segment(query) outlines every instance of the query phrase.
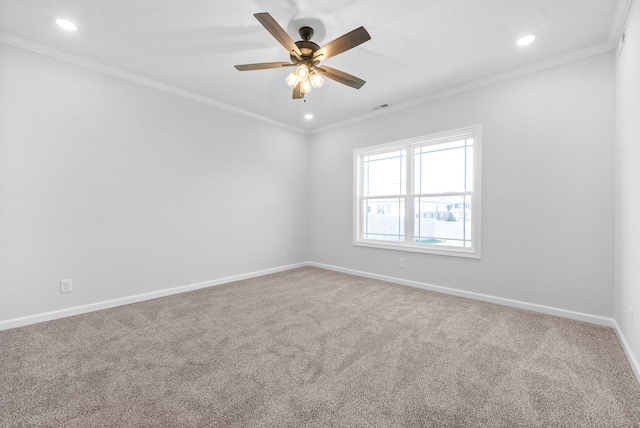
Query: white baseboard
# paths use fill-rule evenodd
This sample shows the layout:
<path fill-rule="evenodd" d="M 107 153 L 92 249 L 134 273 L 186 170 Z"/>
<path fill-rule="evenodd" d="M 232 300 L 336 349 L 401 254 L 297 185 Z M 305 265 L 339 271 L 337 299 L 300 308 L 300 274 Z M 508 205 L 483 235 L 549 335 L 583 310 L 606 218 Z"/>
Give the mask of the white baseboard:
<path fill-rule="evenodd" d="M 53 311 L 0 321 L 0 331 L 27 325 L 124 305 L 204 288 L 289 270 L 301 267 L 310 266 L 398 284 L 483 301 L 504 305 L 591 323 L 615 328 L 619 336 L 623 338 L 613 318 L 599 316 L 531 303 L 472 292 L 415 281 L 382 275 L 331 265 L 313 262 L 303 262 L 284 266 L 187 285 L 105 301 Z"/>
<path fill-rule="evenodd" d="M 313 262 L 309 262 L 308 265 L 320 268 L 398 284 L 463 297 L 532 311 L 581 321 L 604 326 L 611 327 L 617 335 L 628 361 L 639 383 L 640 381 L 640 364 L 630 347 L 619 326 L 615 319 L 568 310 L 509 299 L 440 286 L 376 274 L 345 268 Z"/>
<path fill-rule="evenodd" d="M 420 282 L 382 275 L 331 265 L 313 262 L 304 262 L 273 268 L 197 283 L 105 301 L 53 311 L 0 321 L 0 331 L 27 325 L 124 305 L 199 289 L 284 271 L 306 266 L 312 266 L 325 269 L 398 284 L 483 301 L 514 307 L 610 327 L 614 328 L 619 337 L 623 338 L 613 318 L 599 316 L 520 301 Z"/>
<path fill-rule="evenodd" d="M 640 382 L 640 365 L 637 358 L 632 351 L 630 346 L 618 324 L 616 320 L 613 318 L 614 330 L 617 335 L 622 347 L 633 370 L 639 382 Z"/>
<path fill-rule="evenodd" d="M 354 275 L 408 286 L 457 296 L 482 301 L 548 314 L 614 328 L 614 319 L 610 318 L 579 312 L 552 307 L 488 295 L 420 282 L 381 275 L 330 265 L 312 262 L 308 265 L 325 269 Z"/>
<path fill-rule="evenodd" d="M 0 331 L 37 323 L 119 306 L 214 286 L 307 266 L 311 266 L 349 274 L 447 294 L 543 313 L 610 327 L 614 330 L 618 338 L 630 364 L 640 383 L 640 365 L 615 319 L 515 300 L 414 281 L 370 273 L 336 266 L 313 262 L 304 262 L 269 269 L 192 284 L 141 294 L 49 312 L 0 321 Z"/>
<path fill-rule="evenodd" d="M 293 269 L 301 267 L 308 266 L 308 263 L 299 263 L 238 275 L 192 284 L 151 292 L 105 301 L 53 311 L 0 321 L 0 331 L 23 326 L 85 313 L 129 304 L 190 291 L 261 276 Z"/>
<path fill-rule="evenodd" d="M 568 310 L 504 298 L 440 286 L 376 274 L 314 262 L 309 262 L 308 265 L 320 268 L 354 275 L 398 284 L 463 297 L 532 311 L 581 321 L 604 326 L 611 327 L 617 335 L 628 361 L 639 383 L 640 381 L 640 364 L 635 356 L 615 319 Z"/>

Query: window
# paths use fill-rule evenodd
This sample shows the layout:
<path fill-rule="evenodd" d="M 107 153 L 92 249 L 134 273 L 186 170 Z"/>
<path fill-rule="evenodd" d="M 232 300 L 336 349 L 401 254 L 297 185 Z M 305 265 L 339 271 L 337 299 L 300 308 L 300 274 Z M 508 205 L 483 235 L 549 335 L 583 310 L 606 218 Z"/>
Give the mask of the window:
<path fill-rule="evenodd" d="M 354 150 L 354 182 L 355 187 L 354 218 L 354 245 L 358 245 L 436 254 L 480 258 L 480 174 L 481 126 L 467 128 L 371 147 Z"/>

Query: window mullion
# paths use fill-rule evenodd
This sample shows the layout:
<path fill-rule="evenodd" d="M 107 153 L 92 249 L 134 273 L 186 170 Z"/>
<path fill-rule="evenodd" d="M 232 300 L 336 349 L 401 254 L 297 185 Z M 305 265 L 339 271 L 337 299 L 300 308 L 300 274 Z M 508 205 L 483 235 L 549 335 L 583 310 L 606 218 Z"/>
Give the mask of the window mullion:
<path fill-rule="evenodd" d="M 405 151 L 407 152 L 406 167 L 406 174 L 405 178 L 406 182 L 405 201 L 405 227 L 404 229 L 405 243 L 413 243 L 414 217 L 414 200 L 413 196 L 414 190 L 414 182 L 413 178 L 414 164 L 414 147 L 410 147 Z"/>
<path fill-rule="evenodd" d="M 363 201 L 364 191 L 363 155 L 358 155 L 354 163 L 354 178 L 355 184 L 354 189 L 356 202 L 353 208 L 355 217 L 354 222 L 354 240 L 359 240 L 363 238 L 362 232 L 364 225 Z"/>

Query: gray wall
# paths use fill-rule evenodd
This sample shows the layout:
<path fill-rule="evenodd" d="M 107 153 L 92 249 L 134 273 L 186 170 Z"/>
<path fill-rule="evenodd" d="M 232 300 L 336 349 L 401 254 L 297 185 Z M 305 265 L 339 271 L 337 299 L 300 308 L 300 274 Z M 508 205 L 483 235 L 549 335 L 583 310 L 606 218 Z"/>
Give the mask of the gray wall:
<path fill-rule="evenodd" d="M 607 317 L 613 316 L 613 222 L 614 52 L 603 54 L 308 137 L 16 48 L 0 45 L 3 72 L 0 76 L 0 290 L 0 321 L 307 261 Z M 352 149 L 476 124 L 483 124 L 483 189 L 482 260 L 475 260 L 357 247 L 352 246 Z M 74 278 L 74 293 L 60 295 L 57 282 L 64 278 Z M 407 269 L 399 269 L 399 257 L 406 258 Z M 284 247 L 289 251 L 286 260 L 280 254 Z"/>
<path fill-rule="evenodd" d="M 20 49 L 0 44 L 0 258 L 0 321 L 129 296 L 307 261 L 308 148 L 306 136 Z M 59 279 L 73 278 L 74 292 L 59 294 Z M 288 258 L 281 257 L 283 248 L 288 249 Z"/>
<path fill-rule="evenodd" d="M 621 54 L 616 57 L 616 81 L 617 85 L 616 102 L 615 188 L 616 199 L 615 208 L 615 232 L 615 319 L 637 359 L 640 355 L 640 169 L 640 2 L 636 0 L 632 4 L 626 23 L 626 42 Z M 628 318 L 629 308 L 634 308 L 634 324 L 632 328 Z"/>
<path fill-rule="evenodd" d="M 613 196 L 614 68 L 613 53 L 606 53 L 390 114 L 321 133 L 312 136 L 310 150 L 310 260 L 329 265 L 574 311 L 608 317 L 613 316 Z M 476 260 L 358 247 L 352 246 L 352 163 L 353 149 L 476 124 L 483 124 L 482 260 Z M 399 268 L 399 257 L 406 258 L 406 269 Z"/>

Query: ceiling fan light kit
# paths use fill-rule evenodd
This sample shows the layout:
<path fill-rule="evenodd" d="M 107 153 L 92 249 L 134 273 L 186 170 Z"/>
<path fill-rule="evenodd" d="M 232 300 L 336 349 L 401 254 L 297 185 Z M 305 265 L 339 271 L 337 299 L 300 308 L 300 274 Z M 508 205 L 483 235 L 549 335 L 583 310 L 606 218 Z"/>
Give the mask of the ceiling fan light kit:
<path fill-rule="evenodd" d="M 295 73 L 291 73 L 286 77 L 285 81 L 289 87 L 294 88 L 299 83 L 299 79 L 296 77 Z"/>
<path fill-rule="evenodd" d="M 285 80 L 286 84 L 293 89 L 293 99 L 303 99 L 304 94 L 321 87 L 324 83 L 324 77 L 328 78 L 351 87 L 358 89 L 364 85 L 365 81 L 342 71 L 325 66 L 319 66 L 320 61 L 337 55 L 353 48 L 367 41 L 371 38 L 363 26 L 351 31 L 321 47 L 315 43 L 310 41 L 314 31 L 311 27 L 300 27 L 299 33 L 302 40 L 295 43 L 276 21 L 267 13 L 255 13 L 255 17 L 276 40 L 288 50 L 291 62 L 276 62 L 238 65 L 234 67 L 240 71 L 258 70 L 293 66 L 297 67 L 295 71 L 287 76 Z"/>
<path fill-rule="evenodd" d="M 310 82 L 314 89 L 317 89 L 324 85 L 324 80 L 316 71 L 312 71 L 309 77 Z"/>
<path fill-rule="evenodd" d="M 324 83 L 324 79 L 314 70 L 310 72 L 308 70 L 308 66 L 302 63 L 295 72 L 290 74 L 285 78 L 285 82 L 292 88 L 295 88 L 296 85 L 300 83 L 302 84 L 302 92 L 307 93 L 311 91 L 311 88 L 316 89 L 320 88 Z"/>
<path fill-rule="evenodd" d="M 301 81 L 303 81 L 307 80 L 309 73 L 309 68 L 306 64 L 302 64 L 296 69 L 295 73 L 295 77 Z"/>

